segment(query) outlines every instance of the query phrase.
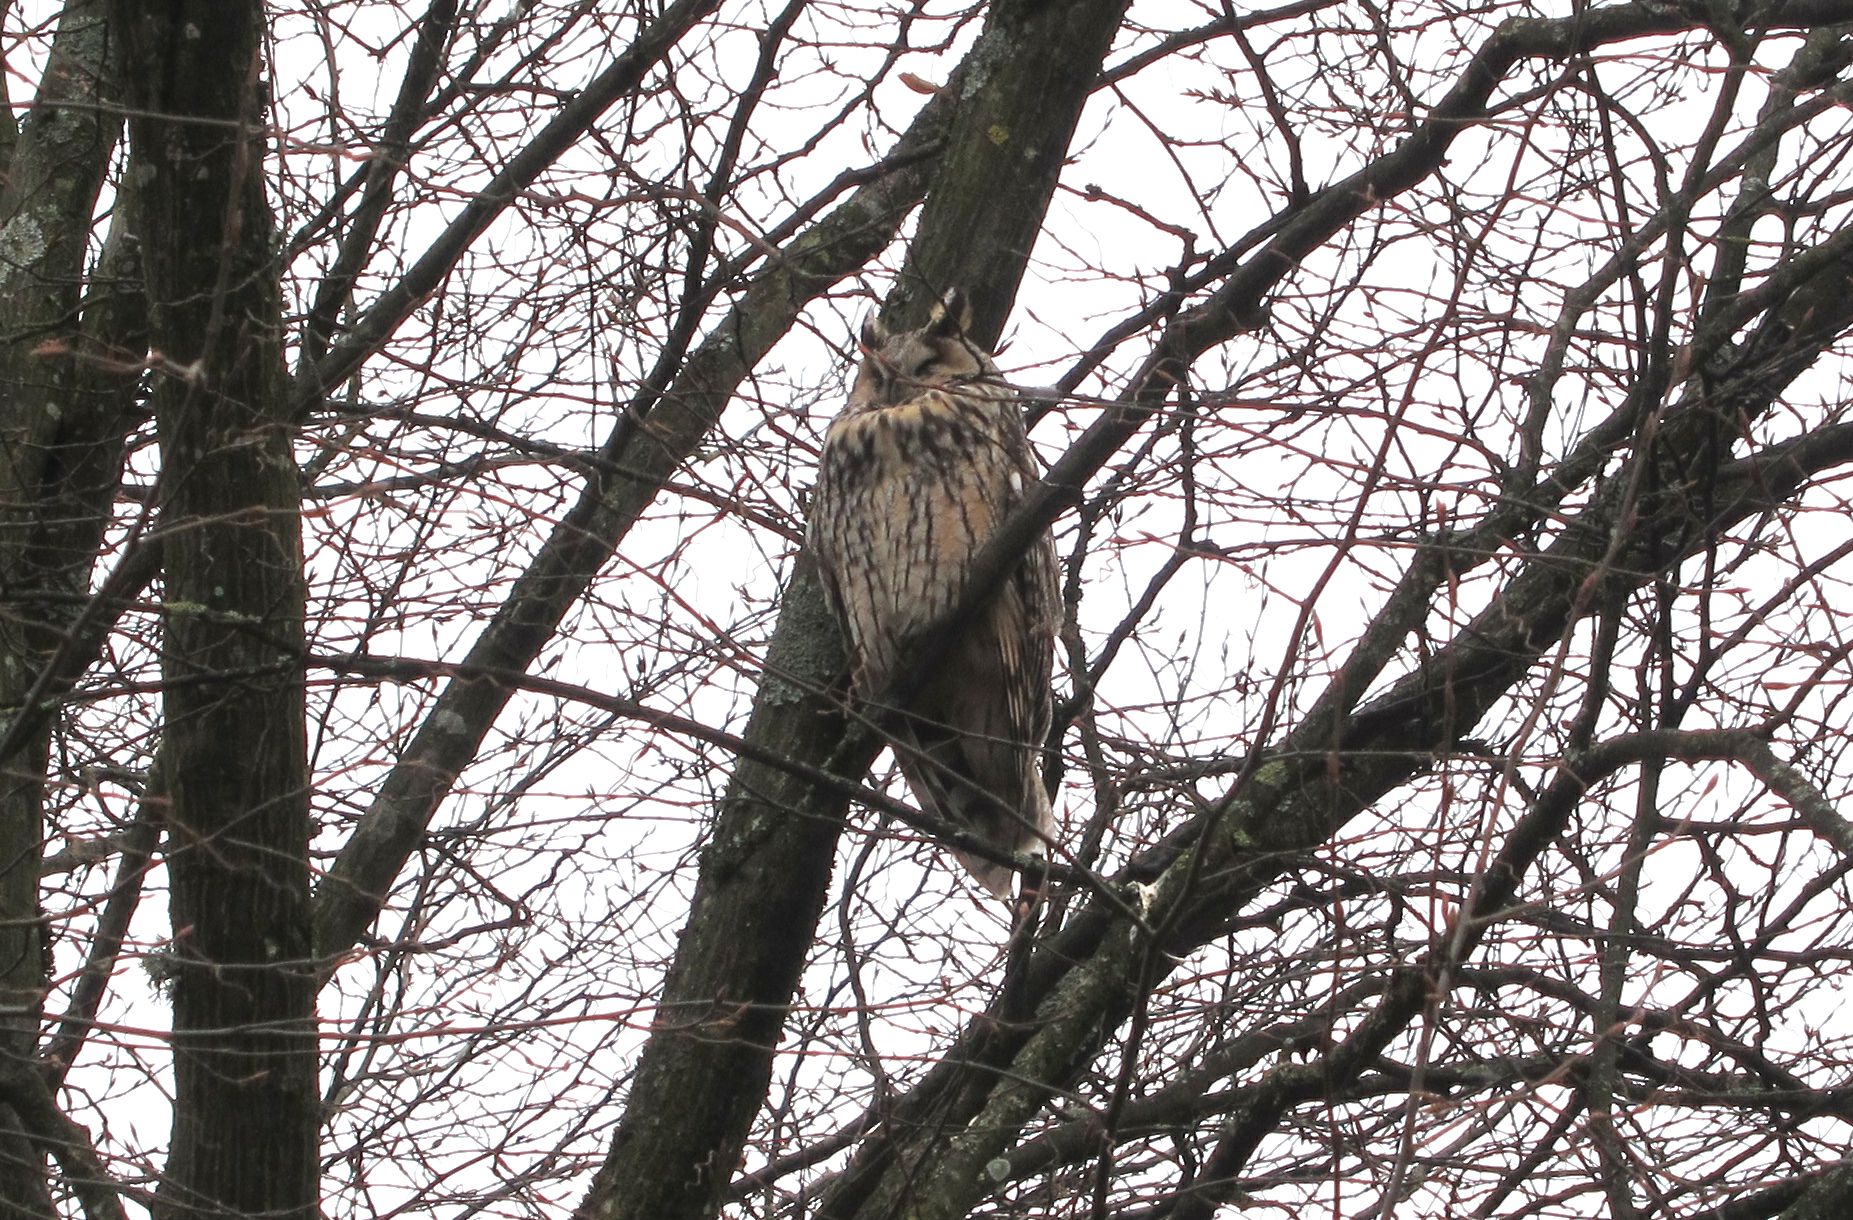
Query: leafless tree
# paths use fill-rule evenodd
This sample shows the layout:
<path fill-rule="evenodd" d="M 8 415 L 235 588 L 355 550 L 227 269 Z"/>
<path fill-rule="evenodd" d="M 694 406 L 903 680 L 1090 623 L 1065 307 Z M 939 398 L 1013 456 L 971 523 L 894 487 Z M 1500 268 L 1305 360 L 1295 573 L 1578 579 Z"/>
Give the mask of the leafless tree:
<path fill-rule="evenodd" d="M 587 0 L 18 0 L 0 5 L 0 387 L 0 1202 L 18 1216 L 578 1215 L 590 1218 L 1414 1216 L 1833 1217 L 1853 1211 L 1853 958 L 1853 740 L 1848 352 L 1853 306 L 1853 0 L 1533 5 L 1310 0 L 1257 9 L 1170 0 L 591 3 Z M 866 314 L 909 326 L 954 285 L 1023 401 L 1047 475 L 987 546 L 965 602 L 908 659 L 917 675 L 1053 522 L 1065 609 L 1046 773 L 1061 823 L 1044 920 L 1008 1004 L 1000 993 L 1011 908 L 978 891 L 944 849 L 982 846 L 921 812 L 883 752 L 881 698 L 848 700 L 843 650 L 801 546 L 806 492 Z"/>

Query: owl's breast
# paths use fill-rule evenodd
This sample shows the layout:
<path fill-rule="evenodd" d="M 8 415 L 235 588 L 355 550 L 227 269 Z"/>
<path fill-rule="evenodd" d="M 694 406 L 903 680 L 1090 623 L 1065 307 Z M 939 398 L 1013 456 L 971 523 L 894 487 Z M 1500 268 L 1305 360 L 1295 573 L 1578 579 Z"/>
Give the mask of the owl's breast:
<path fill-rule="evenodd" d="M 865 664 L 878 674 L 902 642 L 949 609 L 962 593 L 970 562 L 1021 494 L 1023 477 L 1010 456 L 1004 411 L 1016 411 L 1015 405 L 930 391 L 897 406 L 848 412 L 833 423 L 827 435 L 819 481 L 830 522 L 815 523 L 829 534 L 828 556 L 842 599 L 845 622 Z"/>
<path fill-rule="evenodd" d="M 987 416 L 997 405 L 983 400 L 972 403 L 940 391 L 930 391 L 900 404 L 847 412 L 834 421 L 827 434 L 824 461 L 839 465 L 845 474 L 873 478 L 900 478 L 919 473 L 957 475 L 973 460 L 985 461 L 984 452 L 995 447 L 995 426 Z"/>
<path fill-rule="evenodd" d="M 931 527 L 936 550 L 985 538 L 1021 487 L 1000 436 L 997 412 L 1015 407 L 984 400 L 969 401 L 935 390 L 895 406 L 846 415 L 833 424 L 826 442 L 823 474 L 839 491 L 864 499 L 864 511 L 882 511 L 885 516 L 903 515 L 916 522 L 916 542 L 921 528 Z"/>

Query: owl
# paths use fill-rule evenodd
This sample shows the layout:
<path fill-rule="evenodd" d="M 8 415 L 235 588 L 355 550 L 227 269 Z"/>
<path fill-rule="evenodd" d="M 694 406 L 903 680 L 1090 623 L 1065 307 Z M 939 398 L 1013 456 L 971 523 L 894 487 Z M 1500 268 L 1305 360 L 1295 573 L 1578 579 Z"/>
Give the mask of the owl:
<path fill-rule="evenodd" d="M 971 308 L 956 289 L 936 305 L 925 327 L 892 335 L 872 320 L 862 328 L 863 358 L 847 404 L 827 428 L 806 536 L 853 656 L 852 694 L 872 700 L 897 679 L 904 649 L 961 599 L 974 558 L 1039 476 L 1016 394 L 1003 383 L 991 354 L 967 337 Z M 1059 596 L 1053 536 L 1043 534 L 973 624 L 948 646 L 902 717 L 893 717 L 893 751 L 921 807 L 1007 851 L 1044 855 L 1054 824 L 1038 761 L 1051 724 L 1053 647 Z M 984 887 L 1000 897 L 1010 894 L 1011 869 L 961 852 L 958 859 Z M 1024 903 L 1034 903 L 1034 888 L 1026 881 Z"/>

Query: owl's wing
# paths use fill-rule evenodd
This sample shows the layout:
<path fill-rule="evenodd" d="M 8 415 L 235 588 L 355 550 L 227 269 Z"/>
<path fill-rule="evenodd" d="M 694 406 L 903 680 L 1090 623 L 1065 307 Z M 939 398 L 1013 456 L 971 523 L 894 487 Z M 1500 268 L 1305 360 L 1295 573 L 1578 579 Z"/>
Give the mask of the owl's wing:
<path fill-rule="evenodd" d="M 841 551 L 836 522 L 840 520 L 840 513 L 835 504 L 835 494 L 824 477 L 820 477 L 813 489 L 807 516 L 805 543 L 817 566 L 820 584 L 826 601 L 834 620 L 841 625 L 844 621 L 844 607 L 838 574 Z"/>
<path fill-rule="evenodd" d="M 1042 855 L 1054 829 L 1052 812 L 1041 777 L 1040 758 L 1051 720 L 1050 676 L 1053 656 L 1047 633 L 1033 629 L 1036 618 L 1024 593 L 1041 561 L 1032 559 L 1015 576 L 989 612 L 953 645 L 897 733 L 896 754 L 909 785 L 922 806 L 1007 851 Z M 1013 872 L 1004 866 L 959 852 L 960 861 L 989 891 L 1009 896 Z"/>
<path fill-rule="evenodd" d="M 840 417 L 829 435 L 810 516 L 809 540 L 825 574 L 825 585 L 857 659 L 856 685 L 863 698 L 875 697 L 890 682 L 909 643 L 951 609 L 967 588 L 972 560 L 1038 475 L 1014 399 L 933 388 L 876 416 Z M 896 731 L 895 753 L 920 806 L 1008 851 L 1037 851 L 1054 824 L 1038 766 L 1050 721 L 1053 627 L 1059 600 L 1052 542 L 1041 538 L 982 614 L 948 648 Z M 1009 868 L 961 855 L 962 861 L 989 890 L 1007 895 L 1013 877 Z"/>
<path fill-rule="evenodd" d="M 1060 602 L 1057 563 L 1051 536 L 1037 539 L 984 614 L 948 650 L 933 678 L 914 706 L 909 737 L 898 752 L 911 787 L 923 804 L 1002 848 L 1021 853 L 1041 854 L 1055 828 L 1039 764 L 1052 719 L 1053 642 Z M 1018 504 L 1038 473 L 1015 414 L 1005 417 L 994 449 L 974 462 L 974 473 L 991 489 L 990 518 L 971 553 Z M 1011 878 L 1008 868 L 961 855 L 964 865 L 993 892 L 1007 895 Z M 962 591 L 964 572 L 948 584 Z"/>

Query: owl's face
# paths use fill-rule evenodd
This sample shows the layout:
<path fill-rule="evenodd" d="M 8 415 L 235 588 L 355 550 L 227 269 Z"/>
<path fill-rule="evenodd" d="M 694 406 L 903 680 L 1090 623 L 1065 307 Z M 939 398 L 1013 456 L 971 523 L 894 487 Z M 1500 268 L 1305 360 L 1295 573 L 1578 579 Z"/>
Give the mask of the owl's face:
<path fill-rule="evenodd" d="M 946 301 L 936 304 L 928 324 L 915 330 L 890 335 L 874 318 L 864 324 L 860 345 L 864 354 L 850 398 L 851 409 L 875 409 L 907 402 L 925 390 L 956 383 L 998 378 L 999 373 L 992 356 L 964 334 L 971 312 L 958 295 L 950 292 Z"/>

